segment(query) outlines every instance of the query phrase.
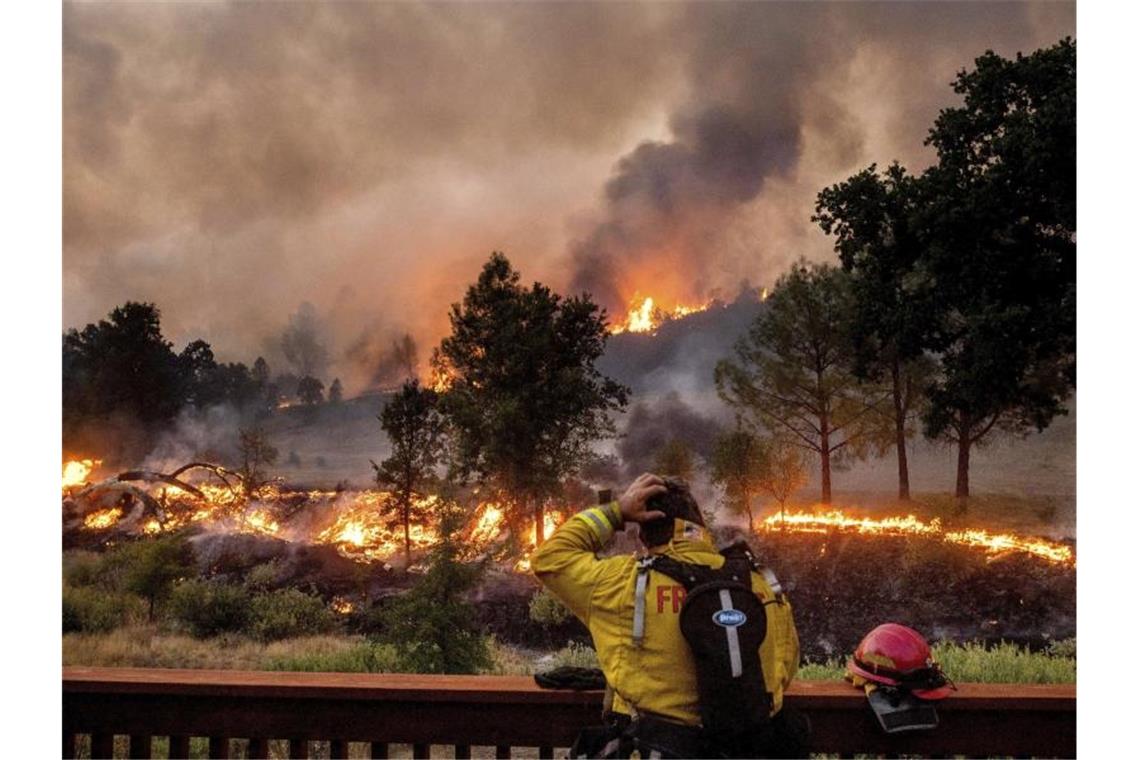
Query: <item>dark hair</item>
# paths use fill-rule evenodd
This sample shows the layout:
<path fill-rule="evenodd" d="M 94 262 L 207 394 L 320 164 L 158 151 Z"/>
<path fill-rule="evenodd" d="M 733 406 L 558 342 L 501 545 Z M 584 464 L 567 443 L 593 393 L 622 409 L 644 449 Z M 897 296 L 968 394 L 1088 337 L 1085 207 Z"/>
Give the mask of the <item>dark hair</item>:
<path fill-rule="evenodd" d="M 703 526 L 705 522 L 698 505 L 693 497 L 687 484 L 683 481 L 672 478 L 664 478 L 667 492 L 650 497 L 645 507 L 650 511 L 658 510 L 664 512 L 666 517 L 644 523 L 640 526 L 640 538 L 648 548 L 666 544 L 673 538 L 674 528 L 674 519 L 683 519 Z"/>

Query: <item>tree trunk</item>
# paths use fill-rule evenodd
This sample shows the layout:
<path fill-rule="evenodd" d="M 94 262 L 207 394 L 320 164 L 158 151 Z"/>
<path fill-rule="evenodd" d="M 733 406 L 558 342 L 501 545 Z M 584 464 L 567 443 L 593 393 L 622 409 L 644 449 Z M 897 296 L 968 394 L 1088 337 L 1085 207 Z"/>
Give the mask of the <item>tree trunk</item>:
<path fill-rule="evenodd" d="M 544 505 L 539 498 L 535 504 L 534 512 L 535 516 L 535 547 L 541 546 L 545 539 L 544 530 Z"/>
<path fill-rule="evenodd" d="M 404 551 L 405 561 L 404 573 L 407 573 L 410 567 L 410 500 L 405 499 L 403 506 Z"/>
<path fill-rule="evenodd" d="M 831 474 L 829 428 L 829 421 L 827 415 L 820 415 L 820 431 L 821 481 L 821 504 L 830 505 L 832 496 L 831 485 Z"/>
<path fill-rule="evenodd" d="M 750 499 L 747 499 L 745 503 L 746 511 L 748 516 L 749 524 L 749 530 L 750 534 L 755 534 L 753 512 Z"/>
<path fill-rule="evenodd" d="M 892 375 L 895 418 L 896 448 L 897 452 L 899 487 L 899 501 L 910 502 L 909 475 L 907 458 L 905 425 L 906 419 L 906 411 L 903 401 L 903 391 L 901 385 L 901 379 L 900 362 L 896 359 L 892 365 Z"/>
<path fill-rule="evenodd" d="M 957 514 L 963 515 L 967 513 L 969 493 L 969 468 L 971 441 L 968 427 L 961 425 L 958 431 L 958 460 L 956 490 L 955 494 L 957 501 Z"/>

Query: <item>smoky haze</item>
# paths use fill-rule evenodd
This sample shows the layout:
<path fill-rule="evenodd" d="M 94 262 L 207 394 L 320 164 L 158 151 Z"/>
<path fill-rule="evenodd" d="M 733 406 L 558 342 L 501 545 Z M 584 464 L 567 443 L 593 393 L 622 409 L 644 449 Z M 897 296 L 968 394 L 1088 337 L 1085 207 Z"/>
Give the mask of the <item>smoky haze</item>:
<path fill-rule="evenodd" d="M 918 170 L 932 159 L 921 140 L 939 108 L 955 101 L 948 82 L 987 47 L 1007 55 L 1053 43 L 1076 29 L 1072 3 L 711 4 L 67 3 L 64 8 L 64 325 L 81 327 L 127 299 L 155 301 L 176 348 L 199 336 L 212 343 L 220 359 L 248 361 L 264 353 L 275 371 L 292 366 L 281 338 L 304 308 L 319 328 L 324 380 L 341 375 L 350 394 L 400 376 L 405 362 L 392 348 L 410 334 L 419 371 L 445 329 L 447 304 L 458 300 L 491 250 L 504 250 L 525 277 L 568 291 L 589 290 L 613 313 L 637 294 L 654 296 L 663 306 L 737 293 L 741 281 L 768 285 L 796 257 L 827 258 L 831 245 L 809 220 L 816 191 L 871 163 L 897 159 Z"/>

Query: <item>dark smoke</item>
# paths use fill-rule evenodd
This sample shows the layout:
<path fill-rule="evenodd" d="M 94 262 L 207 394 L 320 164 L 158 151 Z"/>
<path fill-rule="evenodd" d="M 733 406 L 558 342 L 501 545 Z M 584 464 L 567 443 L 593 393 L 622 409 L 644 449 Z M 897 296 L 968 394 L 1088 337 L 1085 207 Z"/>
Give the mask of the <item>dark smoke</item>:
<path fill-rule="evenodd" d="M 679 394 L 672 392 L 654 401 L 639 401 L 630 410 L 623 437 L 617 443 L 617 450 L 624 466 L 627 478 L 632 478 L 641 473 L 652 471 L 656 455 L 665 444 L 674 439 L 682 440 L 699 458 L 707 459 L 711 454 L 722 426 L 715 418 L 703 414 L 681 400 Z"/>
<path fill-rule="evenodd" d="M 682 22 L 702 32 L 693 36 L 687 72 L 693 96 L 670 118 L 671 142 L 645 142 L 619 161 L 605 188 L 603 216 L 593 231 L 571 248 L 576 265 L 572 289 L 589 291 L 613 309 L 623 305 L 618 289 L 645 261 L 660 257 L 664 251 L 688 267 L 686 275 L 695 280 L 694 294 L 709 288 L 701 261 L 712 261 L 709 251 L 740 206 L 756 198 L 769 177 L 790 171 L 799 160 L 803 117 L 802 85 L 816 77 L 819 68 L 845 52 L 850 42 L 830 46 L 825 52 L 807 40 L 829 22 L 826 5 L 769 6 L 710 4 L 689 9 Z"/>
<path fill-rule="evenodd" d="M 634 294 L 701 299 L 744 280 L 768 286 L 791 260 L 832 258 L 831 242 L 808 221 L 816 192 L 872 163 L 897 159 L 916 171 L 932 156 L 921 140 L 939 109 L 956 100 L 947 83 L 987 47 L 1008 56 L 1049 44 L 1076 30 L 1072 3 L 65 3 L 63 7 L 63 126 L 64 324 L 79 328 L 130 298 L 162 305 L 166 334 L 178 344 L 203 337 L 221 360 L 251 362 L 301 299 L 313 303 L 330 328 L 323 347 L 350 394 L 370 383 L 374 367 L 337 366 L 366 325 L 379 321 L 392 332 L 372 341 L 369 364 L 405 331 L 414 335 L 425 355 L 446 330 L 446 306 L 458 300 L 491 250 L 505 250 L 527 279 L 594 293 L 612 312 Z M 352 314 L 334 315 L 348 286 L 356 293 Z M 285 362 L 279 347 L 266 356 L 278 368 Z"/>
<path fill-rule="evenodd" d="M 705 298 L 711 290 L 741 277 L 771 283 L 782 268 L 799 254 L 815 257 L 827 250 L 808 220 L 815 192 L 872 161 L 926 163 L 933 155 L 922 148 L 922 138 L 938 109 L 954 97 L 948 85 L 954 71 L 967 66 L 990 45 L 1011 54 L 1042 28 L 1065 29 L 1071 20 L 1071 6 L 1004 3 L 702 3 L 685 6 L 677 18 L 688 97 L 670 111 L 668 141 L 644 141 L 616 163 L 594 222 L 570 245 L 573 291 L 588 291 L 612 311 L 623 312 L 633 294 L 651 295 L 664 277 L 672 296 L 688 300 Z M 882 126 L 869 116 L 886 103 L 899 116 Z M 1032 44 L 1050 44 L 1058 38 L 1051 35 Z M 943 69 L 947 55 L 958 56 L 953 65 Z"/>

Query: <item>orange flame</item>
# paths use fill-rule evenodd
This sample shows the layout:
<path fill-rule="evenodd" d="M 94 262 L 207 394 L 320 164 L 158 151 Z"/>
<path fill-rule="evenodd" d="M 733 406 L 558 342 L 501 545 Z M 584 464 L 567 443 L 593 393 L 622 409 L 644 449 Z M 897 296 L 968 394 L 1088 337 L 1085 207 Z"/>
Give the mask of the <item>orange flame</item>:
<path fill-rule="evenodd" d="M 663 322 L 707 310 L 712 304 L 711 300 L 699 305 L 688 305 L 678 304 L 670 311 L 657 306 L 652 296 L 640 300 L 636 297 L 631 301 L 629 310 L 624 320 L 610 327 L 611 334 L 620 334 L 626 332 L 643 333 L 647 332 L 651 333 L 656 331 Z"/>
<path fill-rule="evenodd" d="M 450 388 L 454 381 L 454 376 L 448 369 L 436 367 L 432 371 L 431 376 L 428 382 L 428 387 L 437 393 L 446 393 Z"/>
<path fill-rule="evenodd" d="M 799 512 L 768 516 L 761 525 L 763 530 L 820 533 L 835 531 L 875 535 L 906 536 L 923 536 L 940 539 L 944 542 L 979 548 L 993 555 L 1012 551 L 1029 554 L 1053 563 L 1069 566 L 1076 566 L 1072 547 L 1040 538 L 1022 537 L 1008 533 L 994 534 L 982 529 L 946 531 L 937 517 L 927 522 L 911 515 L 876 518 L 850 516 L 837 509 L 822 513 Z"/>
<path fill-rule="evenodd" d="M 86 484 L 92 471 L 101 464 L 103 460 L 87 459 L 78 459 L 65 462 L 62 469 L 62 486 L 65 490 Z"/>
<path fill-rule="evenodd" d="M 84 519 L 84 527 L 91 530 L 103 530 L 111 527 L 116 524 L 123 514 L 123 509 L 116 507 L 100 510 L 87 515 Z"/>

